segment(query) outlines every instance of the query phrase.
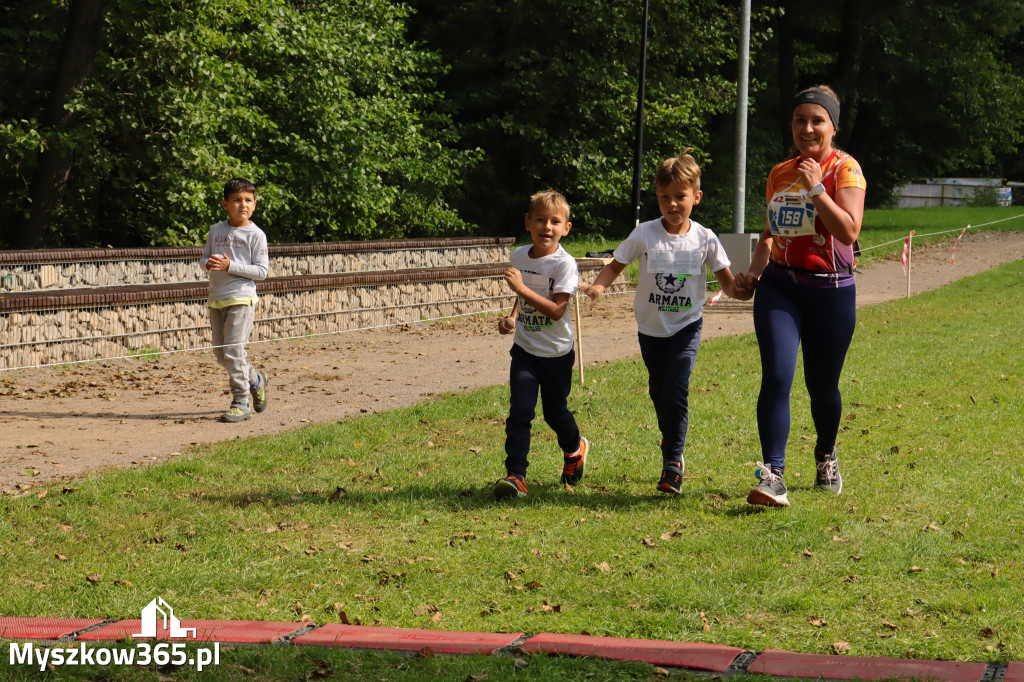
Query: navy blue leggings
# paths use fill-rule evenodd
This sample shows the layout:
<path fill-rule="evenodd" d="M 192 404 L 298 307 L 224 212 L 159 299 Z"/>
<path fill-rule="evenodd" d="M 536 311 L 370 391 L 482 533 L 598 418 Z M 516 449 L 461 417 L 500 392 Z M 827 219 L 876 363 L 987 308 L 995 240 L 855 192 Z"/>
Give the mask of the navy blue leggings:
<path fill-rule="evenodd" d="M 572 453 L 579 449 L 580 433 L 573 414 L 567 406 L 567 399 L 571 389 L 572 371 L 575 360 L 574 350 L 560 357 L 549 358 L 532 355 L 514 343 L 509 353 L 512 358 L 510 368 L 510 410 L 506 423 L 506 472 L 526 476 L 531 438 L 531 426 L 539 393 L 541 398 L 544 420 L 555 431 L 558 443 L 564 453 Z"/>
<path fill-rule="evenodd" d="M 757 417 L 763 462 L 773 469 L 784 470 L 786 445 L 790 429 L 790 395 L 795 373 L 798 349 L 802 345 L 805 381 L 810 399 L 811 413 L 817 435 L 816 452 L 831 452 L 835 445 L 842 409 L 839 380 L 856 323 L 855 289 L 853 285 L 837 288 L 816 288 L 797 283 L 791 274 L 769 265 L 759 283 L 754 302 L 754 325 L 761 355 L 762 381 L 757 406 Z"/>
<path fill-rule="evenodd" d="M 702 327 L 702 318 L 692 323 L 669 337 L 655 337 L 637 333 L 643 360 L 649 372 L 649 394 L 654 405 L 659 426 L 662 436 L 662 456 L 664 462 L 680 462 L 683 458 L 688 428 L 688 401 L 689 385 L 700 343 Z"/>

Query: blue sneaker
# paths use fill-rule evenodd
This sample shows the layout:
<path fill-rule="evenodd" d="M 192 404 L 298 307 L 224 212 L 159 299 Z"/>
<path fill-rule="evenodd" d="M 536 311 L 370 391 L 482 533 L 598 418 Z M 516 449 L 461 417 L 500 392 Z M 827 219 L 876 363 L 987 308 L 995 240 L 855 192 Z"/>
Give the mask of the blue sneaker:
<path fill-rule="evenodd" d="M 261 413 L 266 409 L 268 400 L 267 391 L 268 377 L 266 373 L 260 372 L 256 375 L 258 380 L 256 385 L 251 385 L 250 389 L 250 393 L 253 399 L 252 404 L 252 409 L 257 413 Z"/>
<path fill-rule="evenodd" d="M 221 417 L 221 421 L 231 423 L 238 423 L 250 419 L 252 415 L 248 405 L 235 404 L 233 403 L 230 407 Z"/>

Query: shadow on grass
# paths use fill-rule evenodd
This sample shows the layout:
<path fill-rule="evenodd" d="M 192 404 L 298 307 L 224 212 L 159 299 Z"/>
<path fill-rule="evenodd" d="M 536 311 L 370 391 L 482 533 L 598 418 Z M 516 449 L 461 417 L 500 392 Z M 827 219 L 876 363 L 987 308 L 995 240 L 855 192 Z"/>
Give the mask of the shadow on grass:
<path fill-rule="evenodd" d="M 392 490 L 352 491 L 343 488 L 333 491 L 309 492 L 303 493 L 283 487 L 274 487 L 227 494 L 206 494 L 200 498 L 202 502 L 215 503 L 241 508 L 259 505 L 280 507 L 297 506 L 335 505 L 340 509 L 347 507 L 375 507 L 397 503 L 428 503 L 435 508 L 441 507 L 450 512 L 515 507 L 536 507 L 541 506 L 571 508 L 596 511 L 634 509 L 657 509 L 676 506 L 706 505 L 708 500 L 712 500 L 711 507 L 716 506 L 713 500 L 719 496 L 702 491 L 685 491 L 679 495 L 666 495 L 652 490 L 650 494 L 637 494 L 613 491 L 602 485 L 581 485 L 569 490 L 557 484 L 532 484 L 528 496 L 520 498 L 495 499 L 490 484 L 473 487 L 429 486 L 421 485 L 398 487 Z"/>

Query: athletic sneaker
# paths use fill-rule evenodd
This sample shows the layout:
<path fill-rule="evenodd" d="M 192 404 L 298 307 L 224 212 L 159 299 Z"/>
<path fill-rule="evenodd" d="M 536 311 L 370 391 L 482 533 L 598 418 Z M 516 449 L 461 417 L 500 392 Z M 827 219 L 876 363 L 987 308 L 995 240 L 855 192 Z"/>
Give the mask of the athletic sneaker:
<path fill-rule="evenodd" d="M 494 494 L 497 499 L 501 499 L 509 497 L 525 497 L 527 494 L 527 487 L 523 476 L 509 473 L 506 477 L 499 479 L 494 485 Z"/>
<path fill-rule="evenodd" d="M 657 485 L 657 491 L 670 494 L 680 494 L 682 477 L 685 470 L 685 464 L 682 459 L 678 462 L 665 462 L 662 470 L 660 479 Z"/>
<path fill-rule="evenodd" d="M 234 404 L 221 416 L 221 421 L 231 423 L 235 423 L 244 421 L 250 419 L 252 415 L 248 405 Z"/>
<path fill-rule="evenodd" d="M 840 494 L 842 490 L 842 477 L 839 471 L 837 455 L 835 448 L 830 453 L 815 453 L 815 457 L 817 472 L 815 484 L 816 489 L 831 492 L 835 494 Z"/>
<path fill-rule="evenodd" d="M 256 385 L 251 385 L 250 390 L 253 399 L 252 403 L 252 407 L 255 412 L 260 413 L 266 409 L 268 400 L 267 391 L 268 377 L 266 373 L 260 372 L 256 375 L 258 380 Z"/>
<path fill-rule="evenodd" d="M 773 472 L 768 466 L 759 462 L 755 475 L 761 480 L 758 484 L 748 495 L 747 500 L 748 504 L 778 507 L 786 507 L 790 505 L 787 495 L 787 488 L 781 475 L 777 470 Z"/>
<path fill-rule="evenodd" d="M 582 479 L 589 451 L 589 442 L 585 437 L 581 437 L 578 453 L 573 456 L 564 456 L 563 472 L 561 478 L 561 484 L 567 484 L 574 485 Z"/>

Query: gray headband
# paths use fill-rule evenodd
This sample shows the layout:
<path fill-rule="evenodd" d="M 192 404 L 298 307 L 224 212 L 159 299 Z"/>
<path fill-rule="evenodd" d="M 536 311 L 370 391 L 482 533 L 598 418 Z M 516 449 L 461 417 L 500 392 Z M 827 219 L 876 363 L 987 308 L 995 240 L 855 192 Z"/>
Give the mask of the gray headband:
<path fill-rule="evenodd" d="M 838 126 L 840 111 L 840 106 L 838 100 L 825 90 L 818 88 L 812 88 L 797 95 L 793 104 L 794 109 L 801 104 L 808 103 L 814 104 L 820 106 L 826 110 L 835 129 L 838 130 Z"/>

